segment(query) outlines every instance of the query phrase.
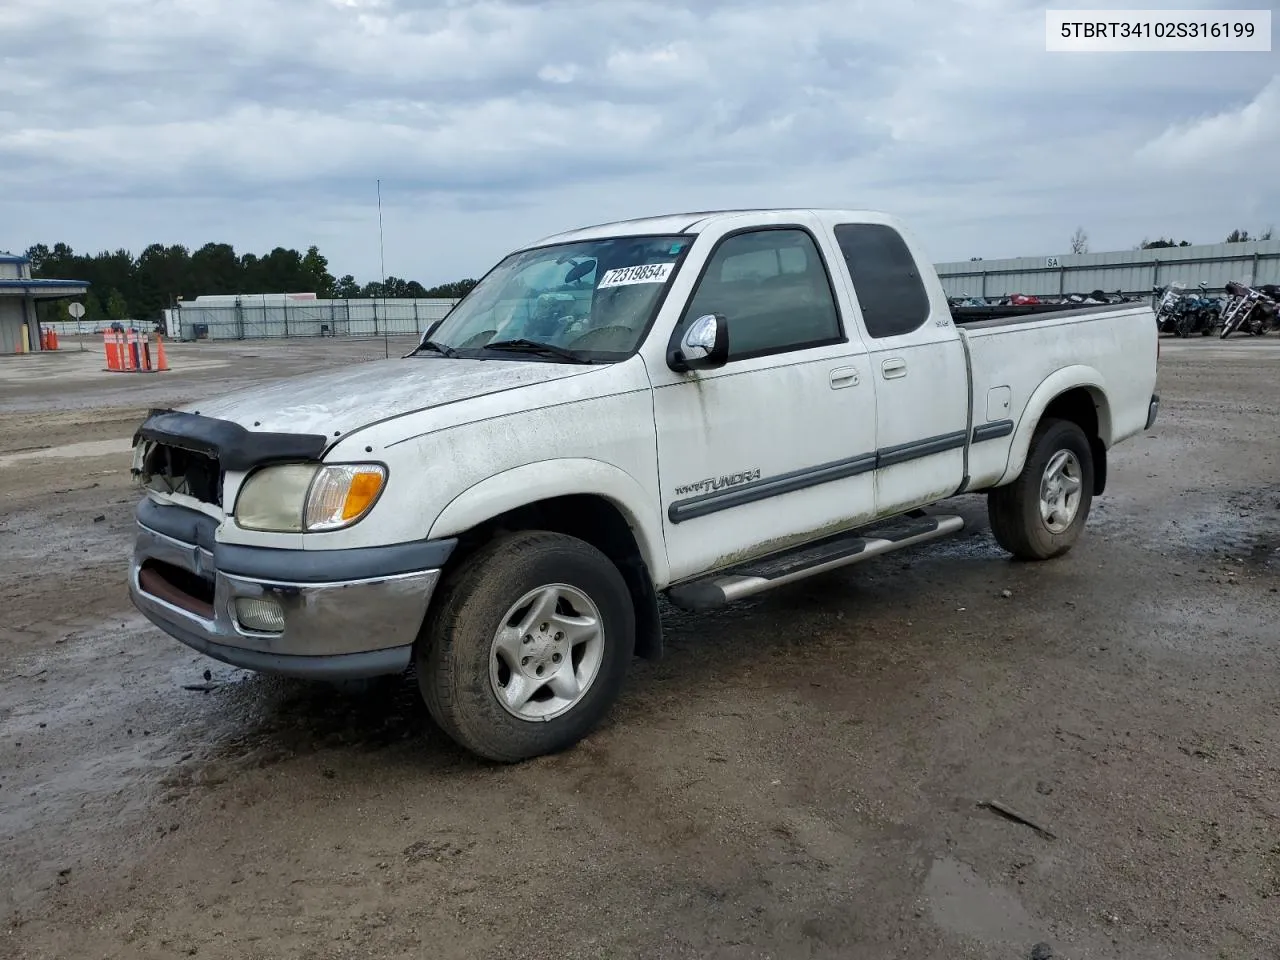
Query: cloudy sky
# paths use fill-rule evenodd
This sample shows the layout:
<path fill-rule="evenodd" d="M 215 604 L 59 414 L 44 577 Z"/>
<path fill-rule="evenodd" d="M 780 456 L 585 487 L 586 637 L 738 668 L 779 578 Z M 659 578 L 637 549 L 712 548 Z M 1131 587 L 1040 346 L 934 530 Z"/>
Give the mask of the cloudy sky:
<path fill-rule="evenodd" d="M 1216 243 L 1237 225 L 1256 232 L 1280 217 L 1280 53 L 1046 54 L 1044 5 L 1018 0 L 265 0 L 3 0 L 0 4 L 0 250 L 65 240 L 78 250 L 225 241 L 243 251 L 318 244 L 334 271 L 370 281 L 380 275 L 375 183 L 381 177 L 387 273 L 431 283 L 479 274 L 512 246 L 574 225 L 659 212 L 732 206 L 845 205 L 886 209 L 910 220 L 936 260 L 1060 253 L 1077 225 L 1085 228 L 1093 250 L 1122 249 L 1159 234 Z M 1274 1 L 1164 3 L 1161 7 L 1274 7 Z M 1054 8 L 1109 6 L 1098 0 Z"/>

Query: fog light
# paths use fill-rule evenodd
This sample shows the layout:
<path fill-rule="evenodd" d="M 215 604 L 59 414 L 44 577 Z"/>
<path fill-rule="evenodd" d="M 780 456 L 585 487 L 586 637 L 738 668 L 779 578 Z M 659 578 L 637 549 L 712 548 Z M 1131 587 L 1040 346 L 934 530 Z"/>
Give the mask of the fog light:
<path fill-rule="evenodd" d="M 278 633 L 284 631 L 285 623 L 283 610 L 275 600 L 268 598 L 236 598 L 235 607 L 237 619 L 241 627 L 252 631 Z"/>

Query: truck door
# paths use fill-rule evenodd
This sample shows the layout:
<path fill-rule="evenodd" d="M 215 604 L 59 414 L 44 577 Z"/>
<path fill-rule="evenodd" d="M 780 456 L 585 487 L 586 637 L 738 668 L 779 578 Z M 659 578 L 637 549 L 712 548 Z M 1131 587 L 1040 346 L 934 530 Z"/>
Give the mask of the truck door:
<path fill-rule="evenodd" d="M 968 372 L 964 350 L 940 288 L 932 299 L 915 256 L 900 232 L 891 225 L 876 223 L 842 223 L 832 227 L 847 268 L 864 329 L 877 396 L 876 423 L 877 467 L 875 481 L 877 512 L 881 515 L 901 512 L 954 494 L 962 484 L 969 417 Z"/>
<path fill-rule="evenodd" d="M 809 225 L 782 224 L 724 234 L 715 243 L 677 318 L 674 339 L 696 318 L 712 312 L 726 317 L 729 331 L 729 360 L 719 369 L 676 373 L 663 363 L 651 362 L 663 518 L 672 578 L 678 580 L 866 521 L 874 517 L 875 394 L 866 350 L 854 325 L 843 318 L 832 282 L 832 272 Z"/>

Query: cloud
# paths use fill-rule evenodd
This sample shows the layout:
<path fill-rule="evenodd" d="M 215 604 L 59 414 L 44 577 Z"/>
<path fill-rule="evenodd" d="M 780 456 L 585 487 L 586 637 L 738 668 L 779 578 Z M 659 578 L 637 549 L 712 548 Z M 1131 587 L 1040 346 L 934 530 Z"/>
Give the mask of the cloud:
<path fill-rule="evenodd" d="M 1273 176 L 1280 81 L 1267 54 L 1046 54 L 1043 7 L 1019 0 L 965 0 L 920 4 L 841 0 L 505 0 L 112 0 L 7 0 L 0 11 L 0 188 L 10 201 L 0 248 L 64 240 L 81 249 L 223 239 L 245 249 L 318 243 L 339 272 L 376 276 L 376 233 L 370 237 L 374 180 L 382 179 L 388 271 L 428 282 L 479 273 L 513 244 L 580 223 L 680 209 L 748 205 L 858 205 L 888 209 L 908 218 L 938 259 L 1059 252 L 1078 223 L 1089 231 L 1094 249 L 1124 248 L 1158 232 L 1207 241 L 1273 220 L 1280 191 Z"/>
<path fill-rule="evenodd" d="M 1142 146 L 1137 155 L 1141 161 L 1173 169 L 1226 173 L 1253 157 L 1280 157 L 1280 76 L 1276 76 L 1247 103 L 1209 115 L 1172 124 L 1159 135 Z"/>

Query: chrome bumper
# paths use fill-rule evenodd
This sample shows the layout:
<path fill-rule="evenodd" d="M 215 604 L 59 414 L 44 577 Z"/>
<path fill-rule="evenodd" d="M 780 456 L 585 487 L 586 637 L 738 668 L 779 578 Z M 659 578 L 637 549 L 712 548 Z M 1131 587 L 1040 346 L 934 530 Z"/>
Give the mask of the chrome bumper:
<path fill-rule="evenodd" d="M 326 551 L 266 549 L 224 544 L 215 541 L 216 520 L 182 507 L 163 506 L 148 499 L 139 504 L 137 537 L 128 580 L 133 604 L 163 631 L 198 651 L 233 665 L 267 673 L 330 679 L 351 679 L 403 672 L 410 663 L 414 643 L 443 566 L 457 541 L 428 541 L 384 547 Z M 283 628 L 270 632 L 246 628 L 237 613 L 236 600 L 243 598 L 266 598 L 276 602 L 282 615 Z"/>

